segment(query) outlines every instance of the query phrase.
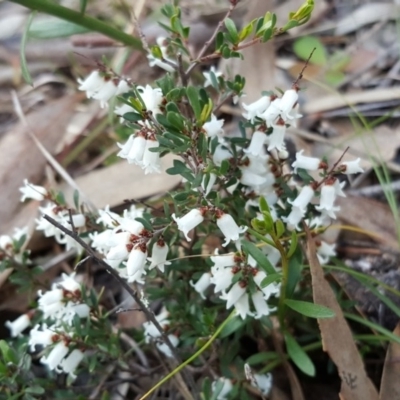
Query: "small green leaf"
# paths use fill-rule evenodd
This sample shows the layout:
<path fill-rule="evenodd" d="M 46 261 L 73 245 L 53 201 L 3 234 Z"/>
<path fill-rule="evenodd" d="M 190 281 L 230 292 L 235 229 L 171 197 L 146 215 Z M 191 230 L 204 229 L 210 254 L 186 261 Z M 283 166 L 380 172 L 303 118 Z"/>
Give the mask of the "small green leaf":
<path fill-rule="evenodd" d="M 291 335 L 286 332 L 284 335 L 288 354 L 294 363 L 301 371 L 307 375 L 311 376 L 315 376 L 315 367 L 312 361 L 308 355 Z"/>
<path fill-rule="evenodd" d="M 259 266 L 268 274 L 275 274 L 276 272 L 275 268 L 272 265 L 269 261 L 266 255 L 258 248 L 252 243 L 248 241 L 242 241 L 242 246 L 246 253 L 252 256 L 256 261 Z"/>
<path fill-rule="evenodd" d="M 0 340 L 0 350 L 2 354 L 4 360 L 7 364 L 10 363 L 17 365 L 18 363 L 18 361 L 15 354 L 13 350 L 8 344 L 5 340 Z"/>
<path fill-rule="evenodd" d="M 287 258 L 291 258 L 291 257 L 295 251 L 297 247 L 298 243 L 298 238 L 296 230 L 293 230 L 291 234 L 291 241 L 289 249 L 287 254 Z"/>
<path fill-rule="evenodd" d="M 270 209 L 268 204 L 265 198 L 261 196 L 259 201 L 260 209 L 262 212 L 266 212 L 270 213 Z"/>
<path fill-rule="evenodd" d="M 241 318 L 236 317 L 229 320 L 227 324 L 225 325 L 220 334 L 219 337 L 222 338 L 226 337 L 238 330 L 246 324 L 246 320 L 244 320 Z"/>
<path fill-rule="evenodd" d="M 32 12 L 29 16 L 21 41 L 20 50 L 20 56 L 21 72 L 23 77 L 27 84 L 32 85 L 33 81 L 31 77 L 29 72 L 25 55 L 25 49 L 29 35 L 30 27 L 32 23 L 33 19 L 36 14 L 36 12 Z"/>
<path fill-rule="evenodd" d="M 224 36 L 223 32 L 219 31 L 216 37 L 215 43 L 215 47 L 216 51 L 220 50 L 220 49 L 223 44 L 224 40 Z"/>
<path fill-rule="evenodd" d="M 282 279 L 282 275 L 278 273 L 273 273 L 275 274 L 270 274 L 265 278 L 262 280 L 261 284 L 261 288 L 264 288 L 271 284 L 271 283 L 279 281 Z"/>
<path fill-rule="evenodd" d="M 79 195 L 80 195 L 79 191 L 75 189 L 73 195 L 73 200 L 76 210 L 79 211 L 80 204 L 79 203 Z"/>
<path fill-rule="evenodd" d="M 298 300 L 286 299 L 285 303 L 287 306 L 295 311 L 308 317 L 321 319 L 322 318 L 331 318 L 335 316 L 334 311 L 324 306 L 309 302 L 302 301 Z"/>
<path fill-rule="evenodd" d="M 80 0 L 80 11 L 83 15 L 85 13 L 87 5 L 87 0 Z"/>
<path fill-rule="evenodd" d="M 237 29 L 235 24 L 233 20 L 229 18 L 226 18 L 224 22 L 225 25 L 229 34 L 229 38 L 230 40 L 233 44 L 237 44 L 239 41 L 239 37 Z"/>
<path fill-rule="evenodd" d="M 275 230 L 277 238 L 279 238 L 284 234 L 286 229 L 284 224 L 283 224 L 282 220 L 278 219 L 275 223 Z"/>
<path fill-rule="evenodd" d="M 307 60 L 315 47 L 315 50 L 309 62 L 315 65 L 322 66 L 326 65 L 327 61 L 327 55 L 325 47 L 322 43 L 317 37 L 313 36 L 306 36 L 298 39 L 294 41 L 293 48 L 294 53 L 302 60 Z"/>
<path fill-rule="evenodd" d="M 140 114 L 133 112 L 127 112 L 129 113 L 125 113 L 122 117 L 126 120 L 131 122 L 135 122 L 143 120 L 142 114 L 141 116 Z"/>
<path fill-rule="evenodd" d="M 251 33 L 253 29 L 255 20 L 253 20 L 243 28 L 242 29 L 239 34 L 239 43 L 246 39 Z"/>
<path fill-rule="evenodd" d="M 25 392 L 28 393 L 35 394 L 39 395 L 44 393 L 45 392 L 44 388 L 43 388 L 39 386 L 31 386 L 26 388 L 25 387 Z"/>
<path fill-rule="evenodd" d="M 192 86 L 189 86 L 186 91 L 189 102 L 194 112 L 196 119 L 199 120 L 200 118 L 201 113 L 201 109 L 198 90 Z"/>

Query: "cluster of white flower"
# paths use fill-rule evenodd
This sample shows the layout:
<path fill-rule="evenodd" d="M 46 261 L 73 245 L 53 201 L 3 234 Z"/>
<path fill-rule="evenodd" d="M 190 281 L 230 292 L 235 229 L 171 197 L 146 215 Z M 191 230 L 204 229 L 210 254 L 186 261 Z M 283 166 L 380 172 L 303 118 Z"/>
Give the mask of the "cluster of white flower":
<path fill-rule="evenodd" d="M 145 341 L 147 343 L 155 343 L 158 350 L 168 357 L 172 357 L 173 355 L 169 346 L 162 340 L 161 333 L 151 321 L 148 321 L 143 324 L 144 329 Z M 163 310 L 160 314 L 155 317 L 158 322 L 163 330 L 167 329 L 170 323 L 168 318 L 169 314 L 167 310 Z M 168 334 L 168 337 L 172 345 L 175 347 L 179 344 L 179 338 L 174 334 Z"/>
<path fill-rule="evenodd" d="M 102 223 L 106 228 L 101 232 L 95 232 L 89 235 L 92 241 L 92 247 L 105 256 L 105 261 L 119 273 L 121 277 L 125 278 L 130 282 L 138 282 L 143 283 L 143 277 L 146 273 L 146 269 L 152 269 L 156 267 L 163 272 L 164 266 L 171 264 L 166 260 L 169 249 L 161 237 L 153 244 L 152 251 L 152 256 L 148 258 L 147 243 L 152 237 L 152 234 L 145 229 L 142 223 L 134 219 L 142 216 L 143 210 L 137 209 L 132 205 L 130 209 L 124 211 L 123 216 L 117 214 L 110 211 L 108 207 L 104 210 L 100 210 L 100 216 L 96 223 Z"/>
<path fill-rule="evenodd" d="M 76 376 L 74 372 L 78 365 L 84 357 L 84 352 L 75 337 L 75 329 L 73 323 L 74 317 L 85 318 L 89 317 L 90 313 L 90 307 L 82 301 L 81 285 L 77 282 L 74 273 L 70 275 L 62 274 L 62 280 L 52 285 L 52 289 L 44 293 L 39 290 L 38 310 L 42 311 L 42 318 L 47 321 L 52 321 L 52 325 L 42 324 L 38 324 L 30 330 L 29 339 L 29 343 L 32 353 L 36 350 L 36 346 L 40 346 L 51 349 L 47 355 L 41 358 L 41 362 L 46 365 L 50 370 L 54 370 L 59 373 L 63 372 L 69 374 L 74 380 Z M 10 330 L 12 337 L 19 336 L 24 330 L 30 326 L 34 312 L 30 312 L 21 316 L 12 322 L 8 321 L 5 324 Z"/>
<path fill-rule="evenodd" d="M 57 204 L 53 201 L 50 193 L 43 187 L 31 184 L 26 180 L 24 180 L 24 186 L 19 189 L 22 193 L 21 202 L 30 199 L 41 201 L 46 199 L 50 201 L 43 207 L 38 207 L 42 215 L 47 215 L 55 220 L 67 229 L 71 230 L 73 229 L 78 230 L 84 228 L 86 224 L 86 219 L 84 215 L 80 213 L 73 214 L 68 208 Z M 36 222 L 37 223 L 36 230 L 43 231 L 43 234 L 47 237 L 54 237 L 57 242 L 66 246 L 66 250 L 75 249 L 80 252 L 82 249 L 78 243 L 69 236 L 65 234 L 41 216 Z"/>
<path fill-rule="evenodd" d="M 196 291 L 205 299 L 204 293 L 211 284 L 215 285 L 214 292 L 219 294 L 220 299 L 226 301 L 226 308 L 228 309 L 234 306 L 238 315 L 244 319 L 248 316 L 258 319 L 271 313 L 274 309 L 269 307 L 267 301 L 270 297 L 279 293 L 280 288 L 280 284 L 272 283 L 262 289 L 261 284 L 267 276 L 264 271 L 257 268 L 255 260 L 250 257 L 247 264 L 242 256 L 234 253 L 223 255 L 217 255 L 210 258 L 214 265 L 211 269 L 211 273 L 207 272 L 202 275 L 196 283 L 190 282 Z M 268 257 L 274 258 L 272 247 L 267 246 L 265 251 L 269 251 Z M 239 280 L 235 279 L 238 273 L 242 275 Z M 250 298 L 254 307 L 250 307 Z M 249 292 L 252 287 L 253 293 Z M 278 261 L 279 257 L 274 260 Z"/>
<path fill-rule="evenodd" d="M 217 220 L 217 225 L 225 237 L 225 242 L 221 245 L 225 247 L 230 241 L 235 242 L 240 248 L 240 239 L 239 235 L 243 233 L 247 230 L 247 227 L 239 227 L 236 223 L 231 215 L 223 212 L 222 210 L 216 209 L 214 213 Z M 208 211 L 208 207 L 203 207 L 198 209 L 193 209 L 182 217 L 176 217 L 176 215 L 172 213 L 172 217 L 178 225 L 178 229 L 183 232 L 187 240 L 191 242 L 191 238 L 188 235 L 189 232 L 203 222 L 205 213 Z"/>
<path fill-rule="evenodd" d="M 78 89 L 86 92 L 88 98 L 92 98 L 100 101 L 101 107 L 105 107 L 111 99 L 115 96 L 125 93 L 129 90 L 129 85 L 127 81 L 123 79 L 119 79 L 114 76 L 114 74 L 109 74 L 96 70 L 95 70 L 84 80 L 78 79 L 79 86 Z"/>

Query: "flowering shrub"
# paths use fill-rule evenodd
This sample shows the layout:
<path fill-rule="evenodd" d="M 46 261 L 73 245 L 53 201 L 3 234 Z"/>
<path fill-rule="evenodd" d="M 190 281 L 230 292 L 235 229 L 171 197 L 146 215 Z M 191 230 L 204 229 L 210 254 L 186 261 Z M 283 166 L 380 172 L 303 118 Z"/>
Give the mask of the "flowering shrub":
<path fill-rule="evenodd" d="M 170 193 L 160 195 L 164 209 L 131 206 L 119 214 L 107 208 L 90 212 L 76 194 L 74 207 L 65 202 L 62 195 L 25 181 L 21 199 L 41 202 L 35 228 L 65 247 L 89 258 L 108 272 L 134 299 L 139 308 L 125 312 L 144 312 L 148 320 L 142 328 L 132 333 L 136 343 L 132 349 L 142 361 L 142 369 L 151 367 L 142 352 L 154 353 L 178 373 L 182 366 L 182 359 L 193 361 L 199 370 L 210 368 L 210 373 L 199 374 L 183 367 L 181 390 L 206 399 L 250 398 L 248 390 L 267 396 L 272 384 L 272 376 L 258 366 L 265 358 L 238 346 L 240 339 L 268 330 L 277 316 L 282 332 L 287 334 L 285 299 L 292 299 L 301 276 L 302 251 L 299 243 L 304 223 L 317 233 L 324 230 L 337 215 L 336 196 L 345 196 L 343 175 L 362 172 L 358 160 L 329 165 L 326 160 L 305 156 L 300 149 L 290 163 L 284 133 L 301 118 L 299 107 L 300 79 L 284 92 L 262 92 L 258 101 L 245 103 L 245 80 L 240 76 L 232 77 L 212 66 L 202 77 L 193 74 L 197 65 L 219 57 L 242 57 L 239 50 L 255 43 L 264 42 L 308 20 L 312 7 L 303 7 L 291 15 L 287 24 L 279 27 L 275 15 L 268 13 L 238 31 L 229 16 L 237 2 L 231 0 L 231 9 L 215 33 L 215 50 L 206 54 L 208 43 L 195 58 L 187 44 L 189 29 L 181 24 L 179 8 L 171 5 L 163 7 L 163 14 L 171 22 L 166 28 L 170 36 L 159 38 L 148 54 L 149 66 L 164 69 L 166 74 L 151 85 L 139 86 L 103 65 L 78 81 L 80 90 L 103 107 L 112 107 L 117 120 L 132 132 L 119 147 L 118 157 L 142 168 L 144 174 L 165 173 L 182 177 L 182 184 Z M 3 362 L 0 366 L 0 387 L 9 396 L 21 395 L 24 399 L 87 395 L 78 384 L 97 385 L 110 364 L 113 368 L 109 375 L 130 369 L 135 355 L 125 349 L 119 331 L 113 328 L 115 310 L 107 310 L 101 302 L 101 294 L 83 285 L 80 267 L 88 259 L 83 259 L 72 275 L 64 275 L 46 290 L 40 290 L 31 311 L 6 324 L 16 341 L 15 349 L 2 341 Z M 41 268 L 30 266 L 26 230 L 17 230 L 13 237 L 1 236 L 0 243 L 3 268 L 14 267 L 14 281 L 36 277 Z M 227 134 L 218 111 L 223 102 L 240 102 L 244 110 L 237 134 Z M 45 375 L 61 374 L 67 379 L 62 388 L 38 380 L 30 368 L 31 360 L 38 361 Z M 315 236 L 320 263 L 326 263 L 335 253 L 334 247 Z M 162 158 L 167 154 L 174 154 L 173 166 L 165 169 Z"/>

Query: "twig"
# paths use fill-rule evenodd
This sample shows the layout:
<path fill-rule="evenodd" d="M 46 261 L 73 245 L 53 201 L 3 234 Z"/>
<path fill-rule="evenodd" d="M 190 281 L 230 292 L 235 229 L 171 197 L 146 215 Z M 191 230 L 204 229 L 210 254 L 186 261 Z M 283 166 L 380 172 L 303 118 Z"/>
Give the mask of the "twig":
<path fill-rule="evenodd" d="M 224 22 L 227 18 L 229 18 L 236 6 L 238 2 L 234 1 L 235 2 L 231 2 L 231 4 L 226 14 L 222 20 L 220 21 L 212 35 L 209 40 L 205 42 L 203 47 L 200 51 L 198 55 L 196 60 L 190 65 L 186 72 L 186 77 L 188 77 L 192 71 L 201 60 L 201 59 L 207 50 L 213 42 L 215 39 L 220 30 L 223 28 Z"/>
<path fill-rule="evenodd" d="M 137 293 L 124 279 L 119 276 L 118 272 L 103 260 L 97 257 L 94 250 L 78 236 L 79 235 L 66 228 L 48 215 L 44 214 L 43 218 L 59 229 L 64 233 L 69 236 L 82 246 L 95 262 L 102 266 L 109 273 L 110 273 L 129 294 L 135 301 L 143 311 L 149 321 L 151 321 L 160 333 L 161 337 L 170 350 L 175 360 L 178 364 L 182 364 L 182 360 L 180 358 L 171 342 L 152 312 L 147 308 Z M 192 376 L 187 371 L 183 370 L 182 373 L 185 374 L 185 379 L 192 388 L 192 393 L 196 393 L 196 385 Z"/>

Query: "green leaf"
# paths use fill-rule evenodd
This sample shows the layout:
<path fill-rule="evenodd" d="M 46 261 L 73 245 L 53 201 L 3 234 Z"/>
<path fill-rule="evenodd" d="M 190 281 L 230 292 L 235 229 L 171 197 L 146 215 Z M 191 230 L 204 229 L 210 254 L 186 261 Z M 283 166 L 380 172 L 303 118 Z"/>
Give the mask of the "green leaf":
<path fill-rule="evenodd" d="M 259 201 L 260 209 L 263 213 L 264 212 L 270 213 L 270 209 L 268 204 L 265 198 L 261 196 Z"/>
<path fill-rule="evenodd" d="M 73 36 L 71 35 L 85 33 L 90 31 L 88 29 L 76 24 L 57 18 L 48 16 L 44 19 L 38 20 L 33 22 L 29 31 L 30 37 L 38 39 L 49 39 Z"/>
<path fill-rule="evenodd" d="M 36 12 L 32 12 L 29 16 L 21 41 L 20 50 L 20 56 L 21 72 L 22 76 L 28 85 L 33 85 L 33 81 L 30 75 L 25 55 L 25 50 L 27 42 L 29 35 L 30 27 L 32 23 L 33 19 L 36 14 Z"/>
<path fill-rule="evenodd" d="M 189 102 L 194 112 L 196 119 L 199 120 L 200 118 L 201 113 L 201 109 L 198 90 L 192 86 L 189 86 L 186 91 Z"/>
<path fill-rule="evenodd" d="M 126 112 L 122 117 L 126 120 L 131 122 L 135 122 L 143 120 L 142 114 L 141 116 L 140 114 L 133 112 Z"/>
<path fill-rule="evenodd" d="M 289 249 L 287 253 L 287 257 L 288 259 L 291 258 L 295 251 L 297 247 L 298 243 L 298 238 L 296 230 L 293 230 L 291 234 L 291 241 Z"/>
<path fill-rule="evenodd" d="M 247 364 L 252 365 L 260 364 L 264 364 L 269 361 L 279 359 L 279 357 L 278 353 L 274 352 L 260 352 L 249 357 L 246 361 Z"/>
<path fill-rule="evenodd" d="M 177 130 L 182 131 L 183 131 L 185 127 L 183 117 L 180 115 L 174 112 L 168 112 L 167 115 L 167 119 L 170 124 L 174 126 Z"/>
<path fill-rule="evenodd" d="M 315 50 L 310 60 L 310 63 L 315 65 L 322 66 L 326 65 L 327 61 L 327 55 L 325 47 L 322 43 L 317 37 L 313 36 L 306 36 L 298 39 L 294 41 L 293 48 L 294 53 L 302 60 L 307 60 L 315 47 Z"/>
<path fill-rule="evenodd" d="M 222 338 L 226 337 L 230 335 L 241 328 L 246 324 L 246 320 L 244 320 L 241 318 L 236 317 L 229 320 L 227 324 L 225 325 L 220 334 L 219 337 Z"/>
<path fill-rule="evenodd" d="M 239 43 L 246 39 L 251 33 L 253 29 L 254 25 L 254 24 L 256 20 L 253 20 L 243 28 L 242 29 L 239 34 Z"/>
<path fill-rule="evenodd" d="M 13 350 L 8 344 L 5 340 L 0 340 L 0 350 L 2 354 L 3 358 L 6 363 L 11 363 L 17 365 L 18 361 L 16 356 Z"/>
<path fill-rule="evenodd" d="M 267 277 L 262 280 L 261 284 L 261 288 L 265 288 L 266 287 L 270 284 L 274 282 L 280 281 L 282 279 L 282 275 L 279 273 L 272 273 L 274 274 L 269 274 Z"/>
<path fill-rule="evenodd" d="M 286 345 L 287 351 L 289 356 L 297 367 L 305 374 L 311 376 L 315 376 L 315 367 L 312 361 L 308 355 L 291 335 L 287 333 L 284 334 Z"/>
<path fill-rule="evenodd" d="M 276 272 L 275 268 L 272 265 L 269 261 L 266 255 L 258 248 L 252 243 L 248 241 L 242 241 L 242 246 L 246 253 L 254 258 L 259 266 L 268 274 L 275 274 Z"/>
<path fill-rule="evenodd" d="M 216 51 L 220 50 L 220 49 L 223 44 L 224 40 L 224 36 L 223 32 L 219 31 L 216 37 L 215 43 L 215 47 Z"/>
<path fill-rule="evenodd" d="M 335 316 L 334 311 L 324 306 L 309 302 L 301 301 L 300 300 L 286 299 L 285 303 L 287 306 L 295 311 L 308 317 L 321 319 L 322 318 L 331 318 Z"/>
<path fill-rule="evenodd" d="M 80 208 L 79 201 L 79 194 L 80 194 L 78 190 L 75 189 L 73 195 L 73 200 L 76 210 L 79 211 L 79 206 Z"/>
<path fill-rule="evenodd" d="M 284 234 L 286 229 L 284 224 L 283 224 L 282 220 L 278 219 L 275 223 L 275 230 L 277 238 L 279 238 Z"/>
<path fill-rule="evenodd" d="M 233 44 L 237 44 L 239 41 L 239 37 L 237 29 L 235 24 L 233 20 L 229 18 L 226 18 L 224 21 L 225 27 L 226 27 L 229 34 L 229 38 L 230 40 Z"/>
<path fill-rule="evenodd" d="M 44 393 L 45 392 L 44 388 L 43 388 L 39 386 L 31 386 L 26 388 L 25 387 L 25 392 L 39 395 Z"/>
<path fill-rule="evenodd" d="M 83 15 L 85 13 L 87 5 L 87 0 L 80 0 L 80 11 Z"/>

